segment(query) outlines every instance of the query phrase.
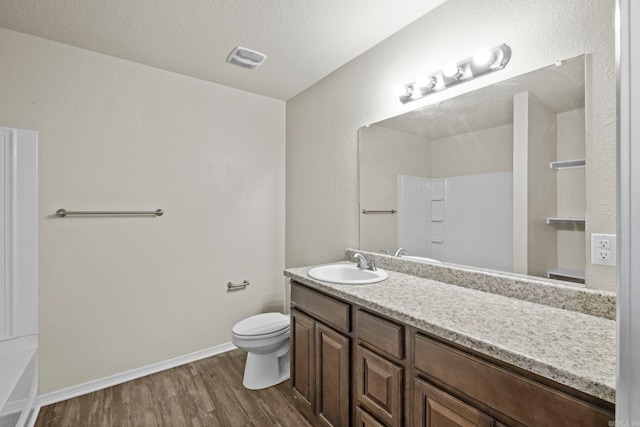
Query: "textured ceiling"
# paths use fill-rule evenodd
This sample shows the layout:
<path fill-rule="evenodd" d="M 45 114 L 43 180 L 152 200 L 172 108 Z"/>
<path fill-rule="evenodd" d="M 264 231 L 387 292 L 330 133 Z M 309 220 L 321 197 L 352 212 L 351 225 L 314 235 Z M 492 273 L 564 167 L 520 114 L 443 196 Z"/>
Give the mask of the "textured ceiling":
<path fill-rule="evenodd" d="M 6 28 L 163 69 L 280 99 L 287 100 L 309 87 L 333 71 L 439 5 L 446 0 L 141 0 L 1 0 L 0 5 L 0 27 Z M 248 70 L 226 63 L 226 56 L 237 45 L 267 54 L 267 60 L 256 70 Z"/>

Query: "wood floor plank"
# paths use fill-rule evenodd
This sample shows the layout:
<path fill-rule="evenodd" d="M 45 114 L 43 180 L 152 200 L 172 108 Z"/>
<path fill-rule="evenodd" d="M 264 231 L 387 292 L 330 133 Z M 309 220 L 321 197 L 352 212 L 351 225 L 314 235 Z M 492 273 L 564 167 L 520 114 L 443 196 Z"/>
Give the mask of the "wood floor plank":
<path fill-rule="evenodd" d="M 176 392 L 175 396 L 179 399 L 184 407 L 189 407 L 194 415 L 208 413 L 215 409 L 208 393 L 199 375 L 193 376 L 188 366 L 183 366 L 175 369 L 168 373 L 171 377 L 176 388 Z"/>
<path fill-rule="evenodd" d="M 115 423 L 121 423 L 113 425 L 125 425 L 133 427 L 157 427 L 162 426 L 162 418 L 159 412 L 159 408 L 148 408 L 134 411 L 128 414 L 128 418 L 121 420 L 114 420 Z"/>
<path fill-rule="evenodd" d="M 207 391 L 202 379 L 199 375 L 193 377 L 193 382 L 194 388 L 192 396 L 197 396 L 198 409 L 202 409 L 203 413 L 208 413 L 215 410 L 215 404 L 211 399 L 210 395 Z"/>
<path fill-rule="evenodd" d="M 246 354 L 239 349 L 198 361 L 92 393 L 41 408 L 35 427 L 183 427 L 235 427 L 254 426 L 311 427 L 307 420 L 294 408 L 289 381 L 263 390 L 246 390 L 242 384 Z"/>
<path fill-rule="evenodd" d="M 191 423 L 191 427 L 223 427 L 212 414 L 208 413 L 206 414 L 201 414 L 196 417 L 192 418 Z"/>

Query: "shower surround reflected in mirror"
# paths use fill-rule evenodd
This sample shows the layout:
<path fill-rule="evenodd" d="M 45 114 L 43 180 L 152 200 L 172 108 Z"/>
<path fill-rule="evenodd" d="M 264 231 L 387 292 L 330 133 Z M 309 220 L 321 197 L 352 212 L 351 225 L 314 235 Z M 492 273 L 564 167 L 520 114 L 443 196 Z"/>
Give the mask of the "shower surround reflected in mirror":
<path fill-rule="evenodd" d="M 553 65 L 370 125 L 359 130 L 360 212 L 360 249 L 393 253 L 399 247 L 405 248 L 408 255 L 431 258 L 444 262 L 583 283 L 585 266 L 588 259 L 585 231 L 585 57 L 582 56 Z M 364 214 L 362 209 L 383 212 Z"/>

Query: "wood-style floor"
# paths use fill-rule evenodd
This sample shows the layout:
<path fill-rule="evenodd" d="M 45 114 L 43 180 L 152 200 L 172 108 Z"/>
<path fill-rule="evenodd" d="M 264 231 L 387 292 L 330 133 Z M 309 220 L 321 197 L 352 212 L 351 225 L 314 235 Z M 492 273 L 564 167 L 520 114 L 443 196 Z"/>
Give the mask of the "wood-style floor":
<path fill-rule="evenodd" d="M 245 389 L 241 384 L 246 354 L 239 349 L 229 352 L 148 376 L 92 393 L 41 408 L 35 427 L 51 426 L 78 427 L 122 426 L 141 427 L 222 426 L 226 427 L 241 426 L 273 426 L 312 427 L 293 406 L 289 381 L 267 389 L 254 391 Z"/>

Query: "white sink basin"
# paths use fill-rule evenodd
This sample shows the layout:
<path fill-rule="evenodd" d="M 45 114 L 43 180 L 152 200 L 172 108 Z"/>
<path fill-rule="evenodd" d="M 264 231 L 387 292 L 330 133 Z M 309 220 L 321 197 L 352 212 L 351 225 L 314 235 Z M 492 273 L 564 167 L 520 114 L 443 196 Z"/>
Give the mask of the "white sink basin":
<path fill-rule="evenodd" d="M 375 271 L 359 269 L 355 264 L 333 264 L 316 267 L 308 271 L 308 276 L 314 279 L 327 282 L 339 284 L 368 284 L 380 282 L 388 278 L 388 274 L 385 270 L 379 269 Z"/>

